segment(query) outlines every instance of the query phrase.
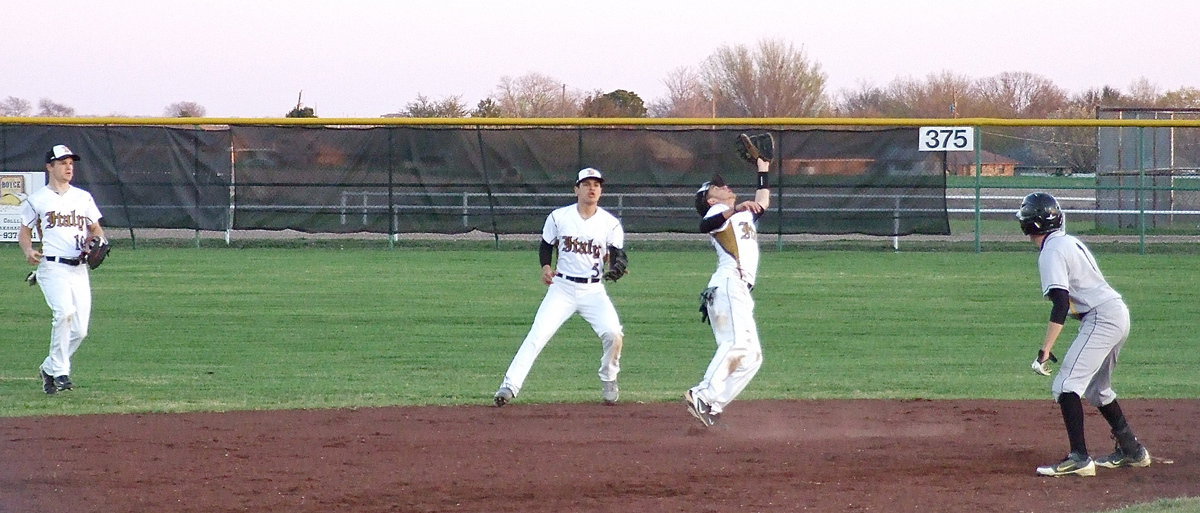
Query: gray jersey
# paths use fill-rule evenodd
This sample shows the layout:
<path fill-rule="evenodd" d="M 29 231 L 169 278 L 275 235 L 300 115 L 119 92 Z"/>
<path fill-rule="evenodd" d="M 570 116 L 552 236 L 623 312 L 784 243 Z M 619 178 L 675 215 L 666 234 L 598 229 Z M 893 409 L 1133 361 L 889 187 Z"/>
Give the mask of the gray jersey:
<path fill-rule="evenodd" d="M 1050 289 L 1057 288 L 1066 290 L 1069 294 L 1072 314 L 1083 314 L 1108 301 L 1122 297 L 1106 281 L 1089 249 L 1075 237 L 1060 230 L 1048 235 L 1043 244 L 1038 261 L 1043 295 L 1049 294 Z"/>

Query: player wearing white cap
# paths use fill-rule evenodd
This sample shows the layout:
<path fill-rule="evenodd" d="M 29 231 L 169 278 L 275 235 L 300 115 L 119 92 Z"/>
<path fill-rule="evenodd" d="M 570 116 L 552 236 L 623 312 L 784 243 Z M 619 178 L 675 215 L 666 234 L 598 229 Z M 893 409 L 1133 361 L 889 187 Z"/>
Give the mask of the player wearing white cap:
<path fill-rule="evenodd" d="M 92 301 L 88 266 L 83 257 L 85 243 L 92 236 L 105 237 L 100 222 L 101 214 L 91 194 L 71 185 L 76 163 L 81 158 L 64 145 L 55 145 L 46 154 L 46 167 L 49 177 L 47 186 L 32 193 L 21 206 L 22 225 L 19 230 L 18 241 L 28 263 L 38 266 L 34 276 L 53 314 L 49 354 L 40 366 L 44 393 L 51 394 L 72 389 L 74 385 L 71 379 L 71 359 L 88 333 Z M 35 228 L 41 234 L 41 250 L 34 249 L 32 237 Z"/>
<path fill-rule="evenodd" d="M 548 215 L 543 230 L 539 253 L 542 282 L 549 286 L 530 330 L 513 359 L 494 398 L 495 406 L 504 406 L 519 394 L 537 356 L 566 320 L 577 313 L 589 323 L 602 342 L 603 350 L 598 374 L 602 384 L 602 399 L 605 404 L 615 404 L 619 398 L 618 377 L 623 340 L 623 330 L 616 310 L 601 279 L 617 280 L 625 273 L 624 232 L 620 220 L 598 205 L 602 192 L 604 179 L 600 171 L 592 168 L 579 170 L 574 188 L 578 203 L 556 209 Z M 555 248 L 559 254 L 555 267 L 550 266 Z M 604 272 L 605 262 L 609 261 L 609 272 Z"/>

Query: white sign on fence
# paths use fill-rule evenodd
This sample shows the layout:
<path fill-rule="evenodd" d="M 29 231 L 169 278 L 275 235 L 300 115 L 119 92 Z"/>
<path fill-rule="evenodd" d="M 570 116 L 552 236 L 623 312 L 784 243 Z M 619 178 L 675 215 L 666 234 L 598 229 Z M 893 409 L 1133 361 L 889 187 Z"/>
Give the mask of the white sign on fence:
<path fill-rule="evenodd" d="M 920 127 L 919 132 L 919 151 L 974 151 L 974 129 L 970 127 Z"/>
<path fill-rule="evenodd" d="M 44 172 L 0 172 L 0 242 L 18 242 L 18 231 L 21 224 L 20 211 L 20 203 L 31 193 L 45 186 L 46 179 Z M 37 233 L 34 233 L 34 239 L 37 240 Z"/>

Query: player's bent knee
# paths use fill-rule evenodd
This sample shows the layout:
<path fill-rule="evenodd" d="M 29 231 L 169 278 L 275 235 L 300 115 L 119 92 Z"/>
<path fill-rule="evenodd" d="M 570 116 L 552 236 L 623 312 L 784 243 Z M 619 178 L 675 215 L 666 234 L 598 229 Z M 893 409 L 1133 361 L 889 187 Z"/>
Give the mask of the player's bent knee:
<path fill-rule="evenodd" d="M 750 354 L 744 361 L 745 366 L 749 369 L 757 369 L 761 367 L 763 360 L 763 353 L 760 351 L 755 351 Z"/>
<path fill-rule="evenodd" d="M 608 329 L 598 332 L 598 336 L 605 342 L 611 342 L 623 338 L 623 332 L 620 326 L 616 326 L 618 327 Z"/>
<path fill-rule="evenodd" d="M 1110 388 L 1106 390 L 1096 393 L 1090 393 L 1085 397 L 1091 405 L 1098 408 L 1105 406 L 1116 400 L 1116 393 Z"/>
<path fill-rule="evenodd" d="M 1080 394 L 1073 392 L 1060 392 L 1056 397 L 1056 402 L 1061 403 L 1068 400 L 1075 401 L 1080 401 L 1081 399 Z"/>
<path fill-rule="evenodd" d="M 607 346 L 620 347 L 623 343 L 623 333 L 618 331 L 619 332 L 605 332 L 600 335 L 602 342 Z"/>

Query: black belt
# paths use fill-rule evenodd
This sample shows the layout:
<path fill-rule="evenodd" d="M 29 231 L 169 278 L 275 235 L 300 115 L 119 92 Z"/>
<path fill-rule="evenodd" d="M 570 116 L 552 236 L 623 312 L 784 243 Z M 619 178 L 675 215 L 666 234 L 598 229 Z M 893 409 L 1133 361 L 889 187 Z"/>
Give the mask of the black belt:
<path fill-rule="evenodd" d="M 64 264 L 73 266 L 77 266 L 83 263 L 83 259 L 71 259 L 62 257 L 48 256 L 44 259 L 51 262 L 56 262 Z"/>
<path fill-rule="evenodd" d="M 561 273 L 556 273 L 555 276 L 560 277 L 572 282 L 579 283 L 596 283 L 600 281 L 600 278 L 586 278 L 578 277 L 566 276 Z"/>

